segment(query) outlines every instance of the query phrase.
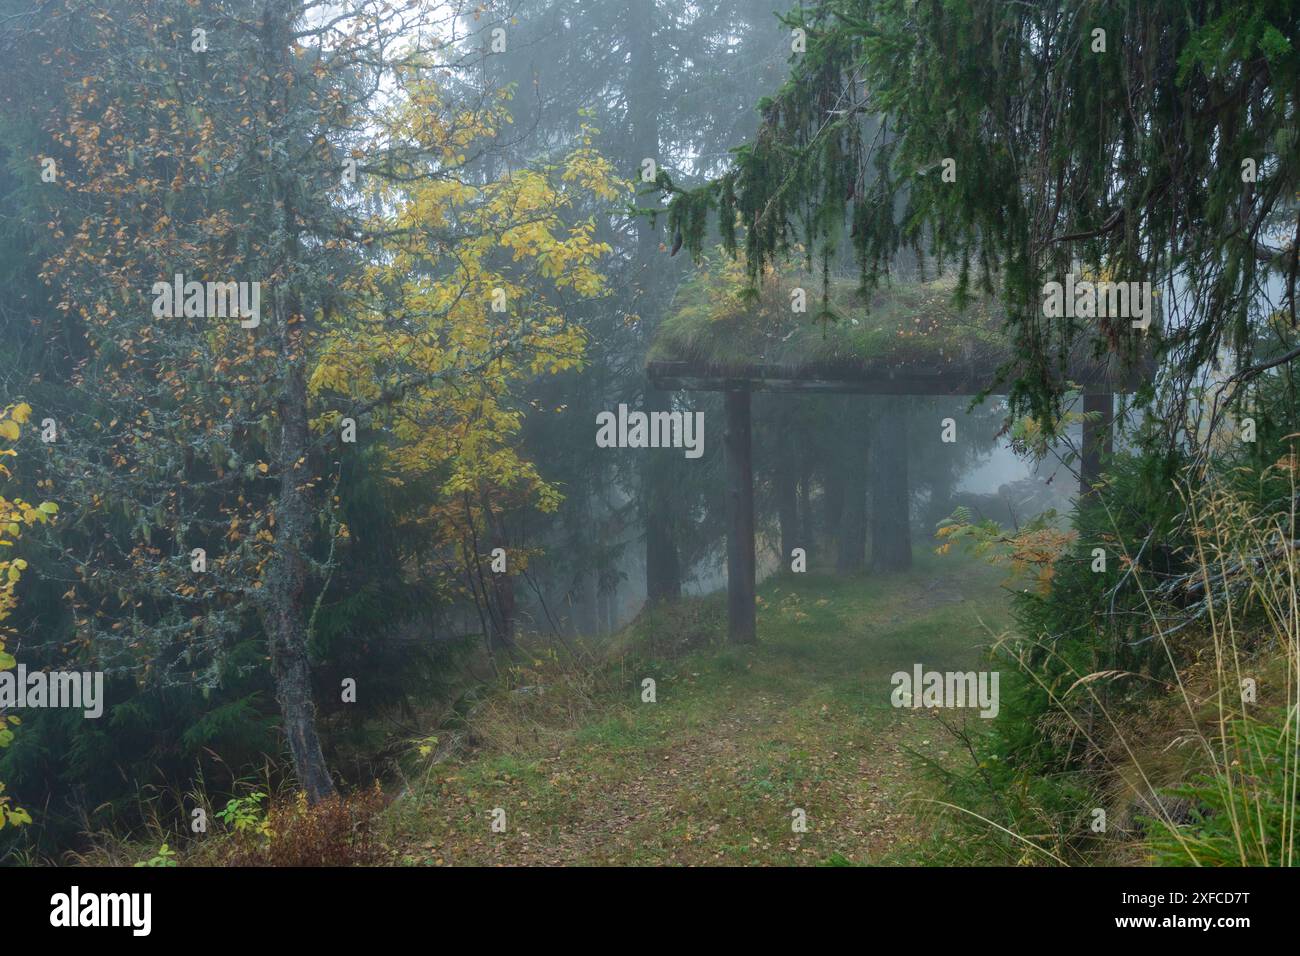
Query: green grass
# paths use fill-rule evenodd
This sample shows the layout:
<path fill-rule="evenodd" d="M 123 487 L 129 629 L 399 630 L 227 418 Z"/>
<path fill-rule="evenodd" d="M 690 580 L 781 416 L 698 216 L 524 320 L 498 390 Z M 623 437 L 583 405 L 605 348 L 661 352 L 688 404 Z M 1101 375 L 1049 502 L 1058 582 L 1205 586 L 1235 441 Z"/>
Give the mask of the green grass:
<path fill-rule="evenodd" d="M 618 643 L 617 662 L 605 666 L 596 696 L 572 723 L 502 707 L 493 711 L 484 739 L 511 741 L 451 760 L 411 768 L 412 790 L 388 810 L 406 864 L 831 864 L 905 861 L 920 836 L 909 798 L 925 787 L 914 753 L 942 762 L 961 759 L 952 741 L 927 713 L 890 707 L 890 674 L 918 662 L 937 670 L 977 668 L 994 634 L 1008 623 L 997 573 L 960 557 L 937 558 L 925 553 L 912 573 L 890 577 L 785 574 L 760 587 L 757 647 L 726 647 L 719 596 L 696 600 L 637 623 Z M 688 616 L 707 641 L 674 658 L 667 651 Z M 507 811 L 507 832 L 490 832 L 490 813 L 495 806 Z M 641 678 L 656 679 L 657 702 L 640 702 Z M 809 833 L 792 833 L 792 810 L 806 811 Z"/>
<path fill-rule="evenodd" d="M 864 298 L 853 281 L 833 280 L 827 312 L 823 312 L 820 277 L 797 275 L 763 281 L 757 297 L 743 297 L 740 272 L 716 271 L 704 266 L 681 287 L 653 342 L 649 360 L 694 361 L 721 368 L 767 363 L 794 369 L 819 365 L 936 368 L 958 361 L 998 364 L 1007 357 L 1004 338 L 1000 333 L 1003 312 L 995 301 L 981 296 L 959 309 L 954 302 L 956 283 L 952 278 L 888 283 Z M 797 286 L 808 293 L 807 313 L 791 312 L 790 293 Z M 822 321 L 807 321 L 817 315 Z"/>

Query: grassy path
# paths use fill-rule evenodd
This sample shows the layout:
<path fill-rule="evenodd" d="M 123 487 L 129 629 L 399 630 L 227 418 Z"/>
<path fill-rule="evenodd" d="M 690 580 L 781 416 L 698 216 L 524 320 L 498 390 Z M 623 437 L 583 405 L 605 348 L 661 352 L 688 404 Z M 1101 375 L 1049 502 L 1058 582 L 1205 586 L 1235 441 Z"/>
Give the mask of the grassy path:
<path fill-rule="evenodd" d="M 513 736 L 459 760 L 439 761 L 390 811 L 403 863 L 410 865 L 581 864 L 787 864 L 907 862 L 920 833 L 906 798 L 928 789 L 913 752 L 944 763 L 961 759 L 953 739 L 927 713 L 890 707 L 890 675 L 919 663 L 938 670 L 977 668 L 992 633 L 1006 625 L 1006 601 L 996 572 L 959 558 L 923 556 L 916 571 L 892 578 L 785 575 L 760 588 L 758 648 L 707 647 L 673 659 L 639 664 L 611 680 L 612 688 L 565 727 Z M 657 702 L 641 703 L 639 689 L 643 676 L 656 679 Z M 506 831 L 491 832 L 491 812 L 498 807 L 506 812 Z M 806 812 L 808 833 L 792 833 L 792 811 Z"/>

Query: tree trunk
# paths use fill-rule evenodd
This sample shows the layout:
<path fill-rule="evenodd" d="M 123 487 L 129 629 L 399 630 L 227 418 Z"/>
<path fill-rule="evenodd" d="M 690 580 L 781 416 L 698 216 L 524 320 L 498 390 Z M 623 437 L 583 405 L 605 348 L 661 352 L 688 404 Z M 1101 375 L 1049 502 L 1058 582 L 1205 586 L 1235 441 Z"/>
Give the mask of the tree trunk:
<path fill-rule="evenodd" d="M 797 503 L 797 478 L 794 461 L 788 456 L 782 456 L 777 466 L 774 478 L 781 543 L 781 561 L 783 566 L 788 568 L 792 552 L 796 547 L 809 547 L 801 539 Z"/>
<path fill-rule="evenodd" d="M 875 425 L 871 453 L 871 513 L 872 569 L 881 572 L 901 571 L 911 567 L 910 504 L 906 407 L 903 402 L 885 399 Z"/>
<path fill-rule="evenodd" d="M 849 573 L 863 569 L 865 563 L 867 513 L 866 509 L 867 481 L 866 439 L 862 438 L 859 445 L 853 448 L 854 458 L 851 469 L 843 481 L 844 498 L 838 544 L 837 569 L 840 573 Z"/>
<path fill-rule="evenodd" d="M 275 691 L 297 779 L 312 805 L 335 792 L 316 730 L 316 714 L 311 683 L 305 595 L 307 569 L 304 551 L 312 537 L 312 517 L 308 494 L 314 477 L 310 472 L 305 332 L 306 317 L 298 297 L 286 293 L 302 257 L 291 185 L 285 180 L 292 172 L 271 167 L 266 178 L 272 185 L 268 224 L 278 244 L 271 258 L 285 284 L 272 287 L 272 313 L 279 339 L 280 387 L 276 405 L 281 426 L 278 460 L 280 484 L 274 508 L 274 541 L 266 579 L 270 629 L 269 640 Z M 261 39 L 271 75 L 288 76 L 293 69 L 290 50 L 295 9 L 292 3 L 282 2 L 265 10 Z M 267 103 L 267 127 L 272 138 L 286 139 L 287 95 Z"/>
<path fill-rule="evenodd" d="M 942 469 L 937 472 L 930 485 L 930 497 L 927 505 L 925 534 L 929 536 L 933 535 L 939 523 L 950 516 L 953 509 L 954 476 L 947 469 Z"/>
<path fill-rule="evenodd" d="M 516 606 L 515 579 L 510 565 L 507 560 L 506 570 L 499 572 L 492 569 L 493 554 L 498 548 L 509 555 L 508 540 L 503 517 L 495 512 L 488 494 L 482 491 L 478 501 L 483 514 L 484 529 L 488 550 L 488 561 L 484 561 L 483 556 L 476 553 L 471 573 L 478 574 L 480 588 L 487 606 L 488 618 L 487 646 L 490 653 L 514 650 Z M 467 519 L 472 525 L 474 517 L 467 507 Z M 475 552 L 478 546 L 474 543 Z"/>
<path fill-rule="evenodd" d="M 838 462 L 833 459 L 827 462 L 824 477 L 823 500 L 823 528 L 824 538 L 827 544 L 837 543 L 839 539 L 839 530 L 843 515 L 843 509 L 845 497 L 844 478 Z"/>
<path fill-rule="evenodd" d="M 578 634 L 589 636 L 597 634 L 600 628 L 597 575 L 594 571 L 581 574 L 579 586 L 577 614 L 575 616 Z"/>
<path fill-rule="evenodd" d="M 643 450 L 641 511 L 645 529 L 647 601 L 679 600 L 681 593 L 681 571 L 677 546 L 674 535 L 674 517 L 678 510 L 672 472 L 677 463 L 665 450 Z M 667 392 L 646 388 L 646 404 L 648 412 L 665 411 L 670 408 Z"/>
<path fill-rule="evenodd" d="M 642 451 L 640 516 L 645 533 L 646 594 L 649 602 L 681 598 L 681 570 L 675 535 L 677 507 L 671 461 L 656 457 L 654 452 Z M 639 171 L 642 160 L 649 158 L 660 164 L 659 147 L 663 91 L 656 78 L 654 0 L 645 0 L 629 5 L 626 19 L 629 56 L 629 113 L 632 123 L 631 154 L 627 167 Z M 659 294 L 654 281 L 659 244 L 658 235 L 644 216 L 636 222 L 637 241 L 633 265 L 633 280 L 638 292 L 635 308 L 641 322 L 643 345 L 647 349 L 659 322 Z M 646 412 L 670 410 L 670 394 L 646 386 L 644 404 Z"/>
<path fill-rule="evenodd" d="M 514 576 L 508 572 L 490 572 L 492 603 L 489 618 L 489 651 L 494 652 L 511 650 L 514 646 L 516 598 L 515 591 Z"/>
<path fill-rule="evenodd" d="M 619 622 L 617 592 L 617 583 L 613 583 L 606 592 L 605 609 L 606 609 L 605 626 L 606 633 L 612 634 L 617 631 Z"/>
<path fill-rule="evenodd" d="M 814 546 L 814 521 L 812 503 L 812 490 L 813 476 L 811 467 L 805 466 L 801 475 L 799 487 L 800 529 L 805 548 L 811 550 Z"/>
<path fill-rule="evenodd" d="M 724 441 L 726 455 L 728 532 L 727 539 L 729 642 L 743 644 L 756 642 L 755 608 L 756 580 L 751 435 L 750 394 L 748 390 L 725 392 L 726 422 Z"/>
<path fill-rule="evenodd" d="M 681 573 L 676 544 L 668 517 L 663 511 L 649 506 L 645 511 L 646 539 L 647 597 L 649 601 L 672 601 L 681 597 Z M 654 495 L 651 500 L 662 501 L 662 496 Z"/>
<path fill-rule="evenodd" d="M 292 309 L 277 309 L 275 318 L 281 331 L 281 355 L 286 357 L 282 394 L 277 406 L 281 423 L 279 496 L 275 509 L 275 540 L 267 580 L 271 627 L 270 642 L 276 693 L 297 779 L 312 805 L 335 791 L 315 727 L 316 712 L 312 693 L 305 606 L 306 564 L 302 550 L 311 535 L 311 514 L 306 490 L 311 480 L 306 459 L 309 440 L 301 316 L 291 316 Z"/>

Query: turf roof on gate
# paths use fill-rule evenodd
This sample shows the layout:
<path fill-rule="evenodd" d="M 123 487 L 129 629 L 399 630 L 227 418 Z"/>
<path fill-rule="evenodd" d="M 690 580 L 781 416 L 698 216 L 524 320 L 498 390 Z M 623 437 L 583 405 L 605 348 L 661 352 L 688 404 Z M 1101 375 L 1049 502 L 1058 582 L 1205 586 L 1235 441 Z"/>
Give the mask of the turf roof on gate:
<path fill-rule="evenodd" d="M 702 268 L 680 287 L 653 341 L 648 361 L 686 363 L 693 368 L 720 375 L 758 365 L 807 374 L 822 371 L 829 377 L 852 377 L 882 372 L 942 374 L 946 367 L 987 369 L 989 376 L 1010 357 L 998 302 L 982 295 L 959 310 L 955 304 L 956 279 L 947 277 L 926 281 L 893 281 L 864 296 L 854 281 L 832 279 L 828 302 L 823 302 L 821 278 L 806 273 L 764 278 L 756 294 L 744 295 L 744 274 L 737 268 L 725 265 L 718 269 Z M 797 288 L 806 290 L 806 312 L 797 314 L 791 307 L 791 292 Z"/>

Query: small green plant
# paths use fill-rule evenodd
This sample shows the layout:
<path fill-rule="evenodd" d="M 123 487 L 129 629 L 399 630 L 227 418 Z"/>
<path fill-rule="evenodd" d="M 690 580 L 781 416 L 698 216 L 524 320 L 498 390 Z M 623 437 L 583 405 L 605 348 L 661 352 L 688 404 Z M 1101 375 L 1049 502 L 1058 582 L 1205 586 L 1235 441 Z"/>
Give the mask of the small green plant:
<path fill-rule="evenodd" d="M 1282 721 L 1280 727 L 1245 718 L 1228 723 L 1222 754 L 1214 753 L 1216 765 L 1181 786 L 1169 789 L 1172 795 L 1187 801 L 1191 809 L 1189 821 L 1180 825 L 1166 819 L 1146 819 L 1152 834 L 1150 844 L 1159 865 L 1238 866 L 1292 866 L 1296 808 L 1295 785 L 1296 732 L 1292 721 Z"/>
<path fill-rule="evenodd" d="M 5 786 L 0 782 L 0 830 L 8 824 L 16 826 L 32 823 L 32 819 L 28 812 L 22 808 L 9 806 L 11 798 L 4 794 Z M 0 746 L 7 745 L 8 739 L 0 738 Z M 12 723 L 18 723 L 18 718 L 9 717 L 8 720 Z M 7 734 L 12 737 L 9 731 L 0 729 L 0 735 Z"/>
<path fill-rule="evenodd" d="M 168 844 L 164 843 L 160 848 L 157 854 L 148 860 L 136 862 L 134 867 L 175 867 L 179 865 L 175 858 L 175 852 L 169 848 Z"/>
<path fill-rule="evenodd" d="M 217 817 L 238 834 L 250 833 L 269 837 L 271 833 L 269 823 L 260 804 L 268 798 L 266 793 L 255 791 L 244 797 L 230 799 L 225 808 L 217 812 Z"/>

